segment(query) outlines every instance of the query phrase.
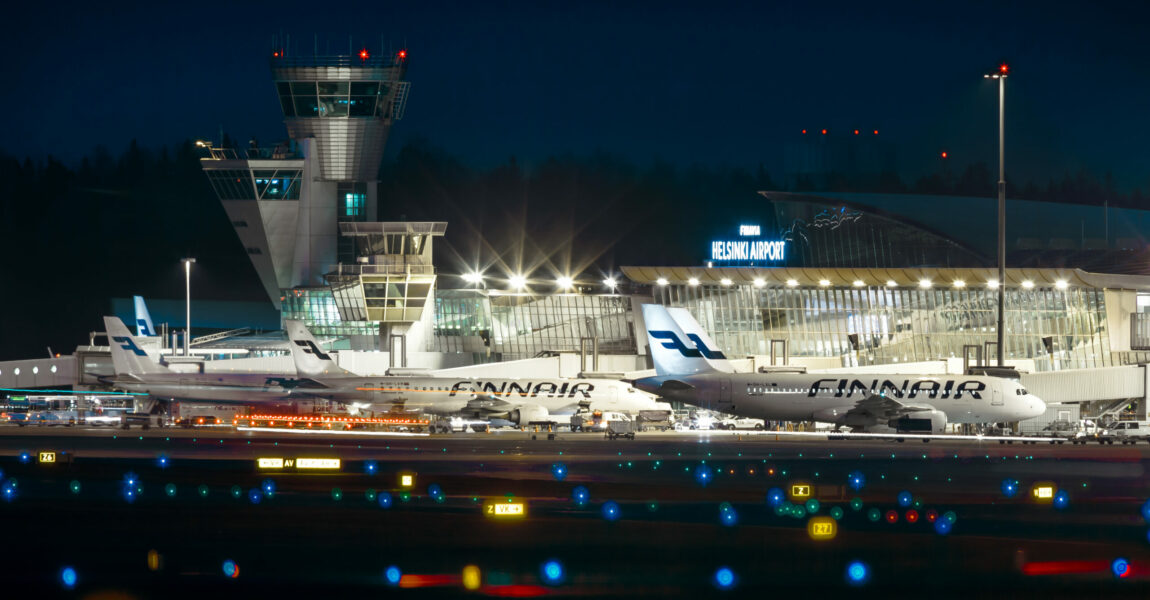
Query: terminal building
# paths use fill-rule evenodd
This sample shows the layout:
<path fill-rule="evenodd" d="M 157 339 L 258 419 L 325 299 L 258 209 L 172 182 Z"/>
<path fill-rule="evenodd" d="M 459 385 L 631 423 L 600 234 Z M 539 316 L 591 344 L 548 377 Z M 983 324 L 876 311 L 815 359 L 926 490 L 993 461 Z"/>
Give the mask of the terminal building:
<path fill-rule="evenodd" d="M 997 287 L 1005 287 L 1005 361 L 1021 370 L 1026 387 L 1053 405 L 1046 419 L 1115 416 L 1131 407 L 1145 420 L 1150 340 L 1150 261 L 1143 232 L 1150 231 L 1150 211 L 1009 200 L 1008 205 L 1008 265 L 1006 281 L 998 281 L 995 260 L 995 199 L 893 194 L 830 194 L 760 191 L 761 210 L 716 236 L 694 265 L 635 265 L 621 267 L 626 280 L 611 284 L 577 279 L 561 292 L 554 281 L 463 280 L 460 273 L 437 273 L 432 244 L 447 233 L 447 222 L 379 222 L 378 170 L 390 129 L 403 116 L 409 92 L 407 53 L 291 57 L 277 48 L 269 64 L 290 142 L 274 148 L 228 149 L 204 144 L 203 168 L 281 319 L 302 319 L 350 371 L 380 376 L 401 369 L 441 369 L 481 365 L 490 376 L 569 376 L 592 372 L 639 376 L 651 370 L 640 304 L 654 302 L 688 309 L 740 368 L 755 369 L 777 365 L 906 373 L 951 373 L 996 360 Z M 69 357 L 0 363 L 0 385 L 11 388 L 100 385 L 93 374 L 107 369 L 107 351 L 93 341 Z M 293 368 L 282 333 L 267 337 L 236 335 L 192 344 L 210 359 L 205 369 L 290 372 Z M 870 154 L 885 157 L 885 146 Z"/>

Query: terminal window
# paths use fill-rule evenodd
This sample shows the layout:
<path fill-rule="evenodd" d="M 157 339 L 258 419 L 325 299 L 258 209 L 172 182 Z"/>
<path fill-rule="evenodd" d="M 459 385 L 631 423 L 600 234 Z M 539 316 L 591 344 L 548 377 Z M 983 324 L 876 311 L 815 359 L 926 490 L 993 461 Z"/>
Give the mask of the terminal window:
<path fill-rule="evenodd" d="M 364 215 L 365 194 L 350 192 L 344 195 L 345 204 L 344 217 L 360 217 Z"/>

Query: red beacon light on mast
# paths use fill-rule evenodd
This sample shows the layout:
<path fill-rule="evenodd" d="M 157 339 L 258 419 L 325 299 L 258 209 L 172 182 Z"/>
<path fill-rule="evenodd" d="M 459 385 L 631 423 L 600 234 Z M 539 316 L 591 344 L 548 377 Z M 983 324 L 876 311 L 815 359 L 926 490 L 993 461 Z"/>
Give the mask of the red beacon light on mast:
<path fill-rule="evenodd" d="M 999 68 L 999 72 L 1003 75 L 1007 75 L 1008 73 L 1008 66 L 1006 63 L 1002 63 Z"/>
<path fill-rule="evenodd" d="M 364 48 L 359 52 L 359 56 L 361 60 L 366 61 L 370 56 L 369 52 Z"/>
<path fill-rule="evenodd" d="M 406 49 L 401 49 L 401 50 L 397 52 L 397 58 L 401 61 L 406 59 L 407 55 Z"/>

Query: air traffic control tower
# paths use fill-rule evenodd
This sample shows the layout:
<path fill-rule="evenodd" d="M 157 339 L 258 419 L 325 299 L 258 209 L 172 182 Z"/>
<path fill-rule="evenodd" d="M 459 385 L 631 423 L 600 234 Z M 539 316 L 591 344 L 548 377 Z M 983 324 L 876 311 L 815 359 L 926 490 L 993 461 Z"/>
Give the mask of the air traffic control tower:
<path fill-rule="evenodd" d="M 205 142 L 197 142 L 208 151 L 201 164 L 228 215 L 271 301 L 287 317 L 305 319 L 319 334 L 377 336 L 376 325 L 368 322 L 351 323 L 340 319 L 325 275 L 338 269 L 340 264 L 363 262 L 354 237 L 340 235 L 340 223 L 376 222 L 378 170 L 391 126 L 403 116 L 410 85 L 405 79 L 407 50 L 377 56 L 365 48 L 356 54 L 325 56 L 295 56 L 281 47 L 271 51 L 270 65 L 290 141 L 271 148 L 262 148 L 253 140 L 242 148 L 217 148 Z M 324 330 L 324 326 L 338 324 L 341 330 Z"/>

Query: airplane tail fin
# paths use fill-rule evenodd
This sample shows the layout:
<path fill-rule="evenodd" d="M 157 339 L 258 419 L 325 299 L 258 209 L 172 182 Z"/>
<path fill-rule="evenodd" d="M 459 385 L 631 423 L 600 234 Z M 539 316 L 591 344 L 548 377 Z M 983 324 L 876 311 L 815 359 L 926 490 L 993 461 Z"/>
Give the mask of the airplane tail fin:
<path fill-rule="evenodd" d="M 167 368 L 154 361 L 137 343 L 123 322 L 117 317 L 104 316 L 106 331 L 109 341 L 113 363 L 117 375 L 137 376 L 170 372 Z"/>
<path fill-rule="evenodd" d="M 302 375 L 353 375 L 352 373 L 339 366 L 330 355 L 322 350 L 317 341 L 302 321 L 287 319 L 285 323 L 294 362 L 298 372 Z"/>
<path fill-rule="evenodd" d="M 667 311 L 675 322 L 685 334 L 689 345 L 693 343 L 695 348 L 699 350 L 705 361 L 715 370 L 732 374 L 735 370 L 723 353 L 718 349 L 718 345 L 710 337 L 688 310 L 684 308 L 667 307 Z"/>
<path fill-rule="evenodd" d="M 156 330 L 142 296 L 133 296 L 135 312 L 136 329 L 136 335 L 141 337 L 148 336 L 157 336 Z"/>
<path fill-rule="evenodd" d="M 647 330 L 650 349 L 657 375 L 684 375 L 716 371 L 715 367 L 703 356 L 703 352 L 694 345 L 665 307 L 660 305 L 644 304 L 641 308 Z"/>

